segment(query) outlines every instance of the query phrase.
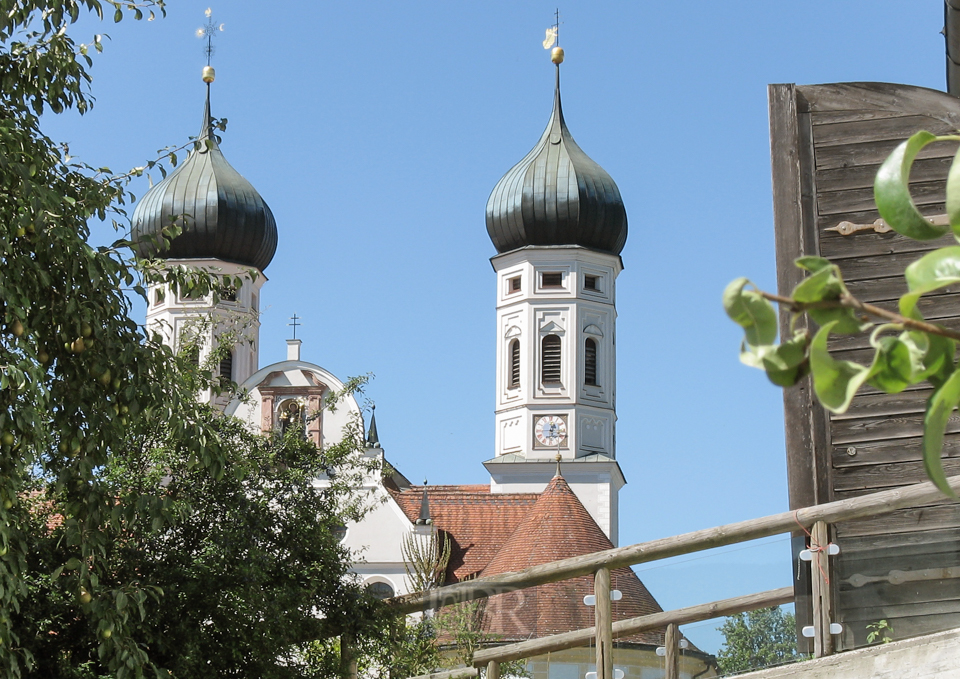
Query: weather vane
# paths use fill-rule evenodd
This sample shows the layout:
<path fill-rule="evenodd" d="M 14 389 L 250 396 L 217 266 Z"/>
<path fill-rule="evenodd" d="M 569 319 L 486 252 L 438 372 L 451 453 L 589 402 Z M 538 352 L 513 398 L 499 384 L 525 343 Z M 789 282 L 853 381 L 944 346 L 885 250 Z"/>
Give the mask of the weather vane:
<path fill-rule="evenodd" d="M 212 8 L 207 8 L 205 12 L 208 21 L 205 25 L 197 29 L 196 34 L 198 38 L 206 38 L 206 45 L 204 49 L 207 59 L 207 66 L 211 65 L 211 58 L 215 51 L 212 40 L 217 31 L 224 32 L 224 23 L 217 25 L 212 18 Z"/>
<path fill-rule="evenodd" d="M 545 38 L 542 43 L 544 49 L 549 49 L 553 48 L 551 52 L 551 61 L 558 65 L 563 61 L 564 55 L 564 51 L 559 45 L 559 27 L 561 24 L 559 11 L 558 7 L 555 12 L 555 21 L 554 25 L 547 29 Z"/>
<path fill-rule="evenodd" d="M 296 321 L 303 319 L 299 318 L 295 312 L 291 318 L 293 322 L 286 325 L 293 327 L 293 339 L 296 339 L 296 327 L 303 325 Z"/>

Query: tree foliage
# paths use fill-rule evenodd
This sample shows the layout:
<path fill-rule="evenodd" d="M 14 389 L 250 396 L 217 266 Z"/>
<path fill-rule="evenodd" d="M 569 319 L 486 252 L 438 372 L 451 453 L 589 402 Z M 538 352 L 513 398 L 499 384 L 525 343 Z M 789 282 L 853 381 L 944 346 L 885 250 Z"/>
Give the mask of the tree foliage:
<path fill-rule="evenodd" d="M 180 676 L 299 676 L 299 645 L 335 619 L 349 629 L 362 627 L 372 606 L 357 585 L 343 580 L 346 558 L 328 529 L 352 508 L 339 486 L 316 493 L 308 481 L 321 465 L 338 464 L 333 450 L 322 460 L 296 440 L 260 440 L 197 400 L 198 388 L 220 389 L 209 370 L 179 356 L 129 318 L 128 293 L 143 293 L 146 276 L 161 276 L 203 295 L 224 282 L 179 271 L 162 273 L 148 262 L 137 262 L 123 238 L 110 247 L 89 246 L 90 220 L 125 220 L 124 207 L 133 201 L 125 182 L 144 171 L 142 166 L 121 175 L 79 163 L 41 131 L 40 114 L 75 110 L 82 114 L 94 104 L 89 90 L 91 53 L 102 51 L 100 36 L 78 45 L 68 31 L 84 10 L 119 21 L 126 16 L 141 18 L 147 5 L 163 10 L 162 1 L 141 3 L 92 0 L 25 0 L 6 4 L 0 16 L 0 676 L 138 677 L 171 668 Z M 179 228 L 172 223 L 160 238 L 174 238 Z"/>
<path fill-rule="evenodd" d="M 734 674 L 797 661 L 803 658 L 796 648 L 795 616 L 778 607 L 771 607 L 737 614 L 727 618 L 719 629 L 724 634 L 724 643 L 717 655 L 718 669 L 721 675 Z"/>
<path fill-rule="evenodd" d="M 764 370 L 771 381 L 778 386 L 792 386 L 810 372 L 818 401 L 833 413 L 845 413 L 858 389 L 866 383 L 886 393 L 897 393 L 915 384 L 926 382 L 933 388 L 924 417 L 923 458 L 927 475 L 944 493 L 954 496 L 945 476 L 941 460 L 942 443 L 949 418 L 960 402 L 960 375 L 955 358 L 960 333 L 924 320 L 918 306 L 922 296 L 960 282 L 960 245 L 952 245 L 925 254 L 905 269 L 907 292 L 899 300 L 899 314 L 861 301 L 848 291 L 838 266 L 826 259 L 811 256 L 798 258 L 795 264 L 809 274 L 787 297 L 760 291 L 743 277 L 732 282 L 724 291 L 723 302 L 728 315 L 745 330 L 740 361 Z M 875 202 L 883 221 L 903 236 L 923 242 L 951 234 L 960 242 L 960 154 L 953 160 L 946 183 L 946 208 L 949 225 L 937 225 L 920 213 L 910 195 L 909 178 L 913 161 L 922 149 L 933 142 L 960 141 L 958 136 L 939 136 L 920 131 L 898 146 L 880 167 L 874 185 Z M 834 358 L 827 349 L 829 335 L 868 333 L 874 357 L 868 365 Z M 791 311 L 790 335 L 777 340 L 778 320 L 772 301 Z M 814 325 L 809 330 L 802 317 L 806 316 Z"/>

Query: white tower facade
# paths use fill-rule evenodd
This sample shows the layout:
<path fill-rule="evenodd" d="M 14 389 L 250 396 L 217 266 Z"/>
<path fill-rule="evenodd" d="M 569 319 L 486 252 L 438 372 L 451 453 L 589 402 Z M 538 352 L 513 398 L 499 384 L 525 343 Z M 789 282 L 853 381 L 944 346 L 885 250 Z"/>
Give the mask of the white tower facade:
<path fill-rule="evenodd" d="M 259 310 L 260 290 L 266 279 L 262 273 L 248 267 L 216 260 L 181 260 L 171 259 L 166 262 L 169 267 L 180 266 L 220 277 L 227 276 L 241 281 L 240 287 L 222 287 L 216 305 L 212 294 L 197 296 L 186 294 L 165 284 L 148 287 L 147 330 L 162 335 L 166 344 L 177 350 L 184 339 L 196 340 L 200 362 L 206 361 L 212 352 L 223 342 L 230 344 L 229 353 L 220 358 L 215 370 L 221 377 L 241 384 L 259 369 Z"/>
<path fill-rule="evenodd" d="M 496 455 L 518 455 L 527 460 L 540 459 L 554 460 L 558 453 L 565 461 L 600 455 L 615 459 L 616 434 L 615 281 L 622 267 L 619 256 L 593 251 L 577 246 L 527 247 L 494 257 L 498 288 L 497 316 L 498 320 L 497 368 Z"/>

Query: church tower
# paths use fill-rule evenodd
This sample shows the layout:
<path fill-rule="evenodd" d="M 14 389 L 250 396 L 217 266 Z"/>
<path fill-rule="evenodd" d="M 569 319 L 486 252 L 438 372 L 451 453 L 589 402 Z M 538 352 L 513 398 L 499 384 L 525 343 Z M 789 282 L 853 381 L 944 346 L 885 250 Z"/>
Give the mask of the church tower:
<path fill-rule="evenodd" d="M 260 289 L 266 279 L 263 273 L 275 254 L 277 243 L 277 226 L 271 210 L 255 188 L 228 163 L 221 152 L 210 112 L 210 84 L 215 77 L 211 66 L 203 70 L 207 89 L 202 124 L 197 146 L 178 167 L 144 195 L 133 213 L 132 239 L 139 257 L 163 258 L 166 267 L 186 267 L 222 276 L 241 277 L 242 286 L 221 288 L 216 304 L 212 295 L 195 296 L 167 285 L 151 285 L 148 291 L 147 328 L 161 334 L 169 345 L 176 348 L 185 337 L 196 339 L 200 349 L 199 360 L 205 359 L 220 339 L 229 336 L 233 349 L 218 363 L 221 377 L 242 383 L 258 370 L 259 322 L 258 318 Z M 175 222 L 182 226 L 182 232 L 164 248 L 160 232 Z"/>
<path fill-rule="evenodd" d="M 552 477 L 557 455 L 564 459 L 564 476 L 609 538 L 617 543 L 617 493 L 625 481 L 616 460 L 615 283 L 623 265 L 619 256 L 627 237 L 627 218 L 619 191 L 611 176 L 581 150 L 565 125 L 560 98 L 560 66 L 564 52 L 558 47 L 552 50 L 557 75 L 552 113 L 544 133 L 534 148 L 499 180 L 485 208 L 487 231 L 498 253 L 491 261 L 497 275 L 496 457 L 484 464 L 491 473 L 493 492 L 526 492 L 542 490 Z"/>

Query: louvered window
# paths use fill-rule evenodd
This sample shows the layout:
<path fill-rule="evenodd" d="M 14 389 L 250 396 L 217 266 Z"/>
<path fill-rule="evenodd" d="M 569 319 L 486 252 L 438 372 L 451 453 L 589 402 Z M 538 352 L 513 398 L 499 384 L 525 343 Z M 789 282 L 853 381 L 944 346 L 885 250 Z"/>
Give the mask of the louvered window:
<path fill-rule="evenodd" d="M 222 379 L 228 381 L 233 379 L 233 356 L 232 352 L 220 361 L 219 370 L 219 374 Z"/>
<path fill-rule="evenodd" d="M 598 279 L 596 276 L 586 275 L 584 278 L 584 288 L 588 290 L 599 291 L 598 283 Z"/>
<path fill-rule="evenodd" d="M 563 274 L 559 272 L 545 272 L 541 274 L 541 286 L 545 288 L 550 287 L 562 287 L 563 281 Z"/>
<path fill-rule="evenodd" d="M 509 388 L 518 388 L 520 385 L 520 347 L 518 339 L 515 339 L 510 342 L 510 371 Z"/>
<path fill-rule="evenodd" d="M 517 292 L 521 291 L 521 277 L 518 276 L 513 278 L 509 279 L 509 293 Z"/>
<path fill-rule="evenodd" d="M 584 380 L 586 385 L 598 386 L 597 377 L 597 345 L 595 340 L 588 337 L 585 341 L 584 361 L 585 371 L 585 376 Z"/>
<path fill-rule="evenodd" d="M 545 385 L 557 385 L 561 384 L 561 338 L 556 335 L 547 335 L 543 337 L 541 345 L 541 382 Z"/>

